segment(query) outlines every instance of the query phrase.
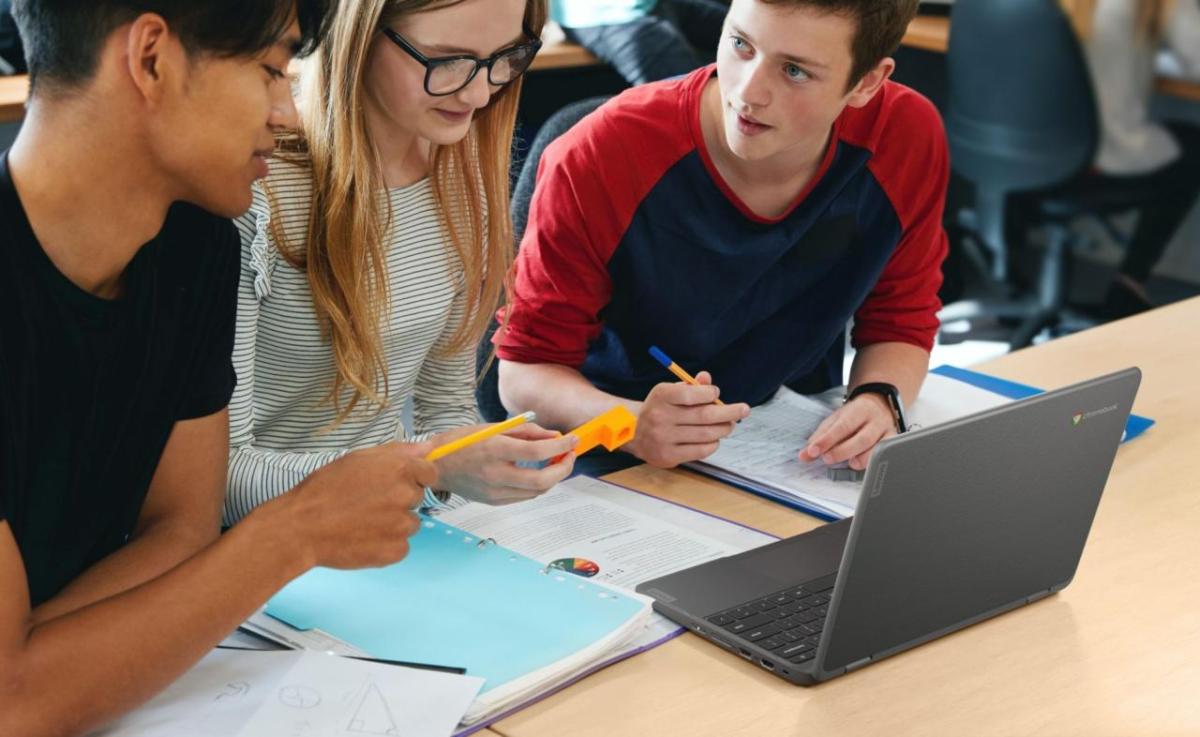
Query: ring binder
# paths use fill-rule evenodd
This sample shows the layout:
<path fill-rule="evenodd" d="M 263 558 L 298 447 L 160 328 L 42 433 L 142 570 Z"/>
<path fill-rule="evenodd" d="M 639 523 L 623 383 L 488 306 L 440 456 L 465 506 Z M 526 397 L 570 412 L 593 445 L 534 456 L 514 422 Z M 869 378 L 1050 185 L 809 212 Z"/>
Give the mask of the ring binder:
<path fill-rule="evenodd" d="M 487 679 L 482 692 L 463 722 L 475 722 L 537 689 L 549 687 L 567 675 L 597 663 L 639 632 L 650 615 L 650 600 L 601 583 L 563 574 L 500 545 L 494 538 L 477 536 L 424 514 L 418 533 L 410 539 L 410 553 L 404 561 L 384 568 L 350 571 L 316 568 L 294 581 L 268 602 L 266 615 L 299 630 L 313 630 L 373 657 L 421 662 L 452 663 L 466 667 L 468 674 Z"/>

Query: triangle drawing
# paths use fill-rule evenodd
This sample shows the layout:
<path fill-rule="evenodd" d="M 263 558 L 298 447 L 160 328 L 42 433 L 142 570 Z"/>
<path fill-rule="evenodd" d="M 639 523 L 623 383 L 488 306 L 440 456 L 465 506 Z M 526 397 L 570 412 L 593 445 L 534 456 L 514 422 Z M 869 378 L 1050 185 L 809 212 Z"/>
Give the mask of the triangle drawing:
<path fill-rule="evenodd" d="M 376 684 L 371 681 L 365 690 L 345 731 L 357 734 L 376 735 L 387 737 L 400 737 L 399 729 L 390 707 Z"/>

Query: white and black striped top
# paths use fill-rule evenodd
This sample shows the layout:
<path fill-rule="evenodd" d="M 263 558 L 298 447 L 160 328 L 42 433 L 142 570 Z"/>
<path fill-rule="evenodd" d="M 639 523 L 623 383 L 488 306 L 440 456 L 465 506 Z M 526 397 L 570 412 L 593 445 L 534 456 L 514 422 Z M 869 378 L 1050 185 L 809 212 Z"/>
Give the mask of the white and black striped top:
<path fill-rule="evenodd" d="M 474 396 L 475 366 L 473 348 L 446 357 L 441 350 L 465 315 L 462 268 L 440 221 L 430 180 L 387 191 L 393 220 L 384 234 L 391 301 L 383 326 L 382 347 L 388 373 L 389 403 L 381 412 L 377 407 L 360 408 L 340 426 L 330 429 L 337 412 L 325 399 L 336 371 L 331 343 L 323 338 L 315 315 L 307 275 L 289 264 L 279 252 L 270 222 L 278 220 L 289 244 L 304 244 L 311 198 L 310 173 L 294 164 L 274 160 L 266 186 L 272 194 L 270 207 L 261 182 L 255 188 L 252 208 L 236 222 L 242 239 L 242 264 L 234 361 L 238 383 L 230 405 L 231 446 L 224 518 L 227 525 L 240 520 L 256 506 L 292 488 L 313 471 L 352 450 L 406 438 L 401 413 L 408 397 L 413 401 L 413 439 L 479 422 Z"/>

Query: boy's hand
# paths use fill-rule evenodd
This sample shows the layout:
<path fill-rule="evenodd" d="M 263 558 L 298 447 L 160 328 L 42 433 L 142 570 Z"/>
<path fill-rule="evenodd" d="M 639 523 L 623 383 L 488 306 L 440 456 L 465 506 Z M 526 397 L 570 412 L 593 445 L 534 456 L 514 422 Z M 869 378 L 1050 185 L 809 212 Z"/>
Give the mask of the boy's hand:
<path fill-rule="evenodd" d="M 750 408 L 746 403 L 718 405 L 714 403 L 720 393 L 708 372 L 702 372 L 696 376 L 699 386 L 682 383 L 663 383 L 654 387 L 646 398 L 639 412 L 637 434 L 625 449 L 649 464 L 657 467 L 668 468 L 687 462 L 703 459 L 717 450 L 720 441 L 732 432 L 737 422 L 749 416 Z"/>
<path fill-rule="evenodd" d="M 808 445 L 799 452 L 800 462 L 809 463 L 820 460 L 829 465 L 848 461 L 850 467 L 856 470 L 864 470 L 876 445 L 884 439 L 896 434 L 895 418 L 885 399 L 877 394 L 864 394 L 845 404 L 822 422 L 808 441 Z"/>
<path fill-rule="evenodd" d="M 273 506 L 291 522 L 297 545 L 307 546 L 311 565 L 345 569 L 376 567 L 395 563 L 407 555 L 409 537 L 417 532 L 420 523 L 414 510 L 424 498 L 424 487 L 436 485 L 438 477 L 435 467 L 423 458 L 432 450 L 432 444 L 389 443 L 383 446 L 356 451 L 316 471 L 292 491 L 263 506 Z"/>

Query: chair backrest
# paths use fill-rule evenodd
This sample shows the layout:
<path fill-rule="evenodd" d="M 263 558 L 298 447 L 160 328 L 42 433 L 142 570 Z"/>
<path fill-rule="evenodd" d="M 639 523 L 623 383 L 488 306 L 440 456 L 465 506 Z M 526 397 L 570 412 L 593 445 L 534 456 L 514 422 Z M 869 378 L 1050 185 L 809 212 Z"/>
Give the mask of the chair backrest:
<path fill-rule="evenodd" d="M 1065 181 L 1091 164 L 1098 142 L 1098 118 L 1090 74 L 1079 41 L 1058 0 L 957 0 L 953 7 L 948 56 L 949 100 L 946 126 L 954 170 L 972 183 L 1009 192 L 1040 189 Z"/>
<path fill-rule="evenodd" d="M 529 210 L 535 187 L 538 167 L 543 153 L 552 142 L 610 98 L 606 96 L 586 99 L 566 106 L 547 119 L 535 137 L 525 158 L 512 197 L 510 211 L 513 222 L 515 248 L 519 248 L 528 220 Z M 490 423 L 505 420 L 507 413 L 500 401 L 498 391 L 498 373 L 496 364 L 493 360 L 487 371 L 482 377 L 476 389 L 476 399 L 482 418 Z M 494 318 L 477 348 L 477 371 L 481 371 L 487 365 L 493 354 L 492 337 L 498 326 Z"/>

